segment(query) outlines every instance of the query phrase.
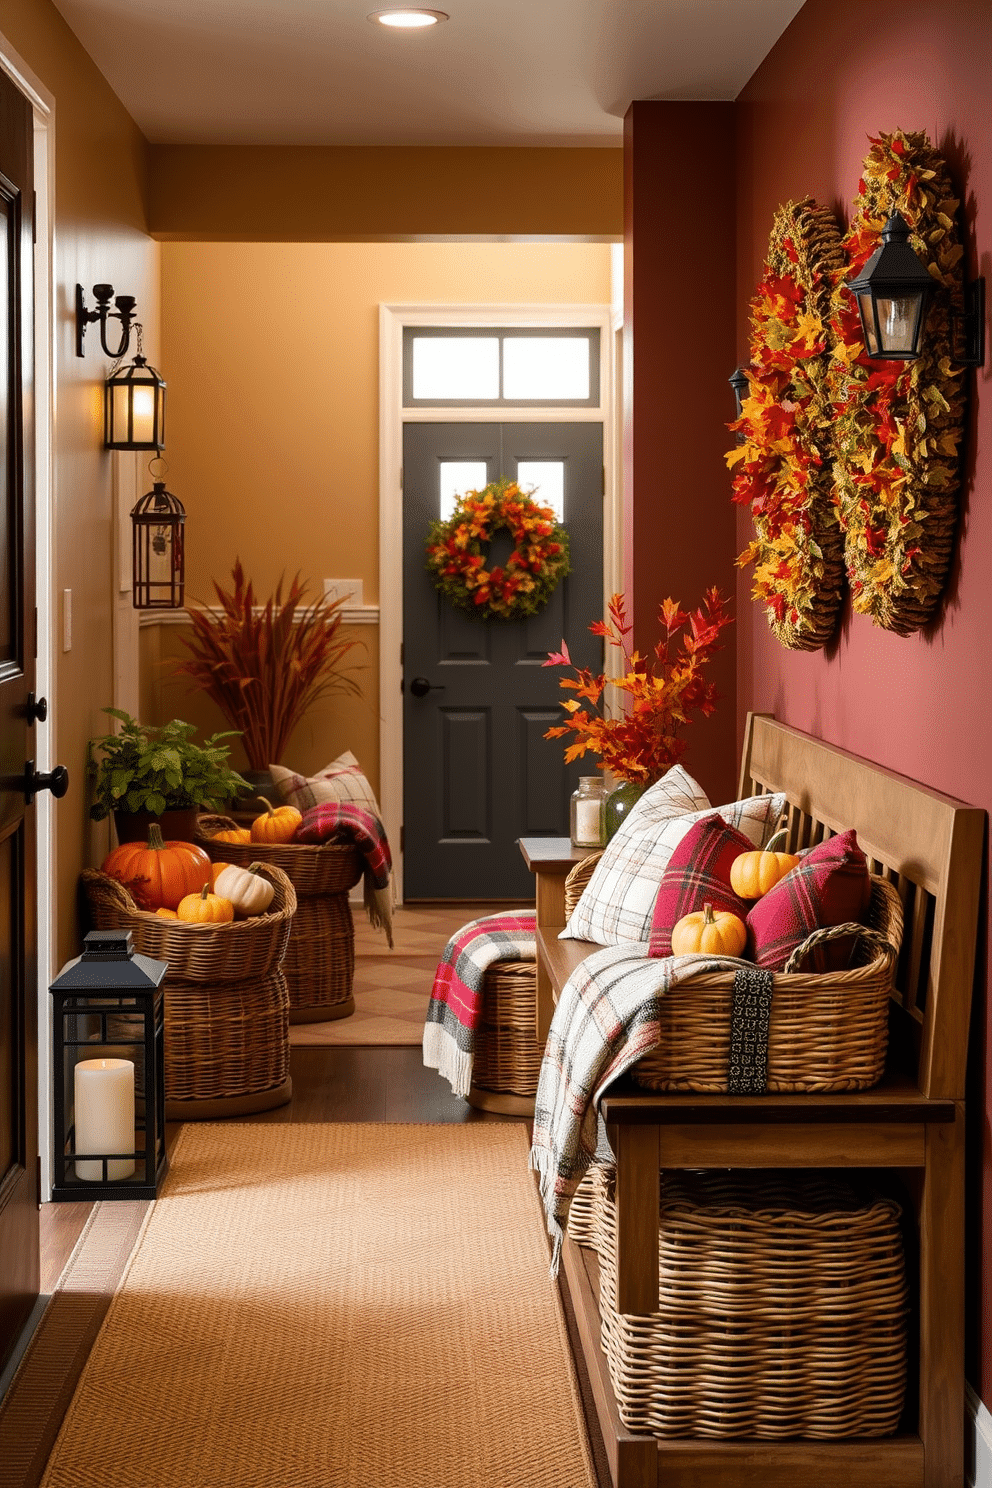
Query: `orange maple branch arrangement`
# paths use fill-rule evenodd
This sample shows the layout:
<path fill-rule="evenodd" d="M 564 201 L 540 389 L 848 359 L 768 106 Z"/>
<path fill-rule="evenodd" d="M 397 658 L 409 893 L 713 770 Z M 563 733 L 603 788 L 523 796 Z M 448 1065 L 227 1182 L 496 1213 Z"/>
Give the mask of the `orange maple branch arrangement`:
<path fill-rule="evenodd" d="M 701 607 L 690 613 L 682 610 L 678 602 L 667 597 L 658 610 L 662 636 L 648 656 L 631 649 L 628 639 L 632 632 L 623 594 L 614 594 L 608 604 L 608 620 L 594 622 L 588 629 L 622 652 L 622 675 L 610 678 L 573 665 L 566 643 L 542 665 L 570 667 L 574 675 L 560 678 L 560 687 L 574 694 L 561 702 L 568 716 L 563 724 L 549 729 L 544 738 L 574 737 L 564 753 L 567 764 L 589 753 L 600 756 L 599 767 L 624 780 L 646 785 L 654 782 L 681 758 L 687 744 L 680 731 L 696 715 L 712 714 L 717 697 L 715 685 L 704 676 L 704 668 L 720 648 L 720 632 L 733 621 L 718 588 L 706 590 Z M 612 710 L 608 688 L 617 695 Z"/>
<path fill-rule="evenodd" d="M 282 577 L 273 596 L 261 605 L 238 559 L 232 570 L 233 588 L 227 589 L 212 581 L 218 606 L 211 608 L 198 603 L 188 606 L 193 635 L 181 639 L 190 656 L 176 665 L 175 672 L 187 675 L 217 704 L 228 723 L 241 732 L 250 769 L 261 771 L 281 761 L 293 730 L 317 700 L 330 694 L 359 694 L 360 688 L 343 658 L 360 643 L 340 637 L 342 600 L 322 596 L 307 604 L 308 587 L 297 572 L 284 594 Z"/>

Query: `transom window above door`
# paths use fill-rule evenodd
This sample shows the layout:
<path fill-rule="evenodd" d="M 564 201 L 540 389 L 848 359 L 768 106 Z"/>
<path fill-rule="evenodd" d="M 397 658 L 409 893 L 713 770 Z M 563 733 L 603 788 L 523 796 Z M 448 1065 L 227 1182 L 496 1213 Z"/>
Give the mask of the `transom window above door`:
<path fill-rule="evenodd" d="M 405 327 L 403 351 L 403 407 L 503 406 L 512 407 L 597 407 L 599 403 L 599 328 L 563 328 Z"/>

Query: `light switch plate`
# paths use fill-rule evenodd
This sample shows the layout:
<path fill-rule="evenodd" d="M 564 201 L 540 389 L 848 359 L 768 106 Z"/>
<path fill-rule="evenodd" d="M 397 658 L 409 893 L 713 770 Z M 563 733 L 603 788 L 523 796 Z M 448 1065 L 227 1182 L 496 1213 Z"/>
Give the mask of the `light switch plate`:
<path fill-rule="evenodd" d="M 363 579 L 324 579 L 324 596 L 336 599 L 344 599 L 348 608 L 363 607 Z"/>

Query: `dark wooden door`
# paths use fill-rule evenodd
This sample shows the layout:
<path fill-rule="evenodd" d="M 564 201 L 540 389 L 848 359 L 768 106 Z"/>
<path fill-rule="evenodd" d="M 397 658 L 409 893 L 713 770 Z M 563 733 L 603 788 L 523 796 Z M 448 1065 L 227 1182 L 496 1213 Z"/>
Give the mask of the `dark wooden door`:
<path fill-rule="evenodd" d="M 561 718 L 559 672 L 542 665 L 566 637 L 574 660 L 599 670 L 603 644 L 587 628 L 603 614 L 603 465 L 601 423 L 557 423 L 410 423 L 404 430 L 404 895 L 411 899 L 497 900 L 533 898 L 533 880 L 516 846 L 519 837 L 568 835 L 568 801 L 580 774 L 595 774 L 595 762 L 565 767 L 563 742 L 542 737 Z M 518 480 L 524 490 L 537 483 L 537 498 L 558 505 L 569 536 L 572 571 L 538 615 L 517 621 L 482 621 L 454 608 L 436 592 L 424 565 L 427 524 L 442 511 L 444 498 L 502 476 Z M 490 551 L 490 562 L 504 562 L 511 548 L 508 534 L 497 534 Z M 418 697 L 411 684 L 417 679 L 432 690 Z"/>
<path fill-rule="evenodd" d="M 32 741 L 39 725 L 28 723 L 28 696 L 34 689 L 35 653 L 32 384 L 33 354 L 33 121 L 30 103 L 0 74 L 0 1365 L 9 1356 L 39 1291 L 37 1160 L 38 1156 L 35 874 L 35 809 L 26 807 L 23 786 L 25 761 L 38 755 Z"/>

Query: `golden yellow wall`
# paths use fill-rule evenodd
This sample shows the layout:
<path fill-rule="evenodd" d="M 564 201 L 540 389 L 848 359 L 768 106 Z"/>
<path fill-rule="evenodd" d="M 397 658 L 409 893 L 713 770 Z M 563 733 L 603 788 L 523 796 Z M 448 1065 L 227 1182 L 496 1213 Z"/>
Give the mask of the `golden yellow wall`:
<path fill-rule="evenodd" d="M 149 220 L 152 233 L 161 240 L 310 242 L 407 240 L 471 235 L 513 237 L 567 236 L 587 241 L 618 239 L 623 235 L 622 154 L 621 148 L 351 147 L 262 147 L 155 145 L 150 150 Z"/>
<path fill-rule="evenodd" d="M 324 577 L 363 579 L 366 603 L 378 600 L 378 307 L 381 302 L 610 303 L 610 249 L 598 244 L 169 244 L 162 251 L 162 368 L 169 382 L 168 484 L 187 506 L 187 593 L 209 600 L 211 577 L 226 578 L 239 555 L 263 594 L 296 569 L 320 588 Z M 356 625 L 351 633 L 367 645 L 369 669 L 363 676 L 364 699 L 329 703 L 302 726 L 283 763 L 311 772 L 350 747 L 376 783 L 378 778 L 377 627 Z M 168 673 L 168 658 L 176 652 L 177 630 L 165 626 L 142 630 L 143 710 L 149 718 L 184 717 L 211 731 L 225 726 L 218 710 Z"/>
<path fill-rule="evenodd" d="M 73 594 L 72 650 L 62 653 L 60 607 L 55 613 L 56 648 L 49 729 L 53 729 L 53 759 L 69 767 L 70 793 L 57 807 L 56 950 L 58 962 L 79 951 L 75 891 L 80 868 L 103 857 L 107 829 L 90 829 L 83 772 L 87 739 L 95 730 L 106 731 L 99 705 L 111 701 L 113 669 L 111 602 L 111 456 L 102 450 L 101 388 L 110 366 L 89 332 L 86 358 L 75 357 L 73 307 L 77 280 L 89 294 L 94 282 L 107 281 L 136 297 L 150 360 L 158 360 L 158 247 L 145 234 L 146 147 L 144 139 L 49 0 L 1 0 L 0 31 L 41 84 L 54 95 L 56 152 L 56 413 L 53 590 L 58 598 L 67 587 Z"/>

